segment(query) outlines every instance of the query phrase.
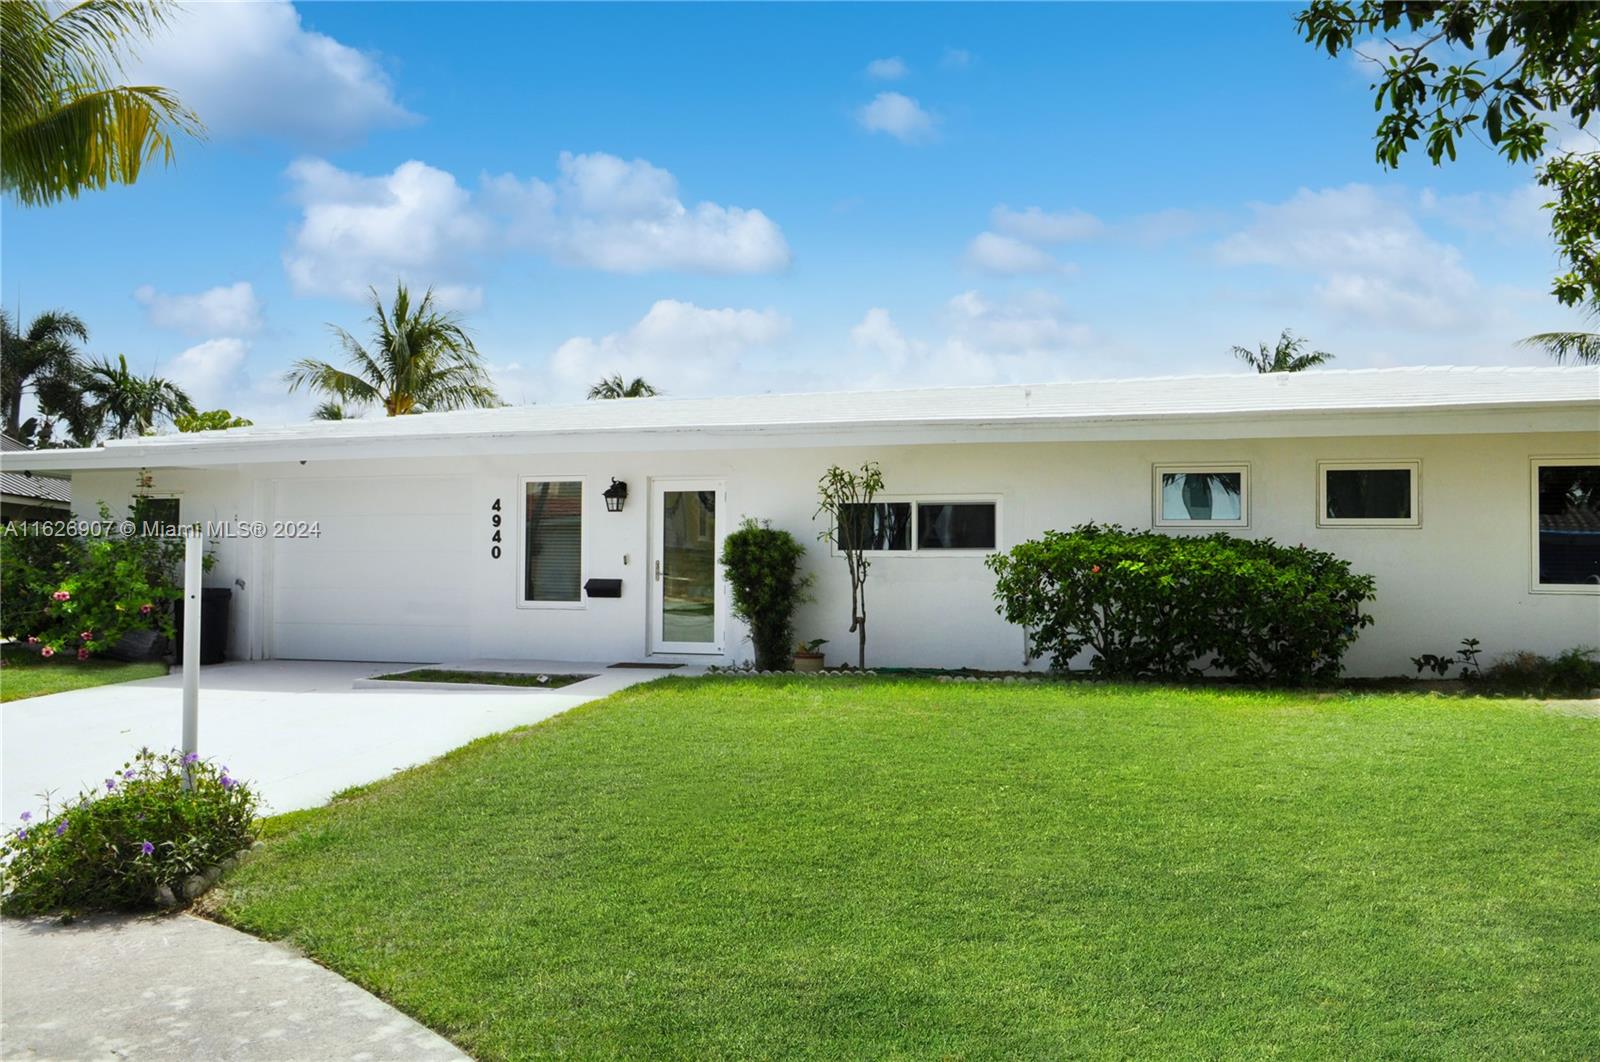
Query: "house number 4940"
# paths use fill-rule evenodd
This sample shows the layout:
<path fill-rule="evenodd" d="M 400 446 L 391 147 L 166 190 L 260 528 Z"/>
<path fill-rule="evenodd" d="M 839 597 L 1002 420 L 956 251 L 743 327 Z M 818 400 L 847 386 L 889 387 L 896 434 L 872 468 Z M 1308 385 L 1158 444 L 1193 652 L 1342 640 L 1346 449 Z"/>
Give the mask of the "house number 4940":
<path fill-rule="evenodd" d="M 491 523 L 492 529 L 490 554 L 492 559 L 500 560 L 502 553 L 502 502 L 501 498 L 496 498 L 491 507 Z"/>

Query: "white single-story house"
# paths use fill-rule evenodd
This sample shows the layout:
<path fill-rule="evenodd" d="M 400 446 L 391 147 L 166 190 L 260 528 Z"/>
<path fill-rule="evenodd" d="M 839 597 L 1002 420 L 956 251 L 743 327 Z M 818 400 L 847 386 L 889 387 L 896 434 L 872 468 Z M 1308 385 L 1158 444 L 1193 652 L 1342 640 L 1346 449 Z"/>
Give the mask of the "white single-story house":
<path fill-rule="evenodd" d="M 70 472 L 75 513 L 93 519 L 102 500 L 120 514 L 139 495 L 210 526 L 216 561 L 207 583 L 234 588 L 230 657 L 396 661 L 480 658 L 740 662 L 753 656 L 716 565 L 720 539 L 746 515 L 792 531 L 807 547 L 815 597 L 796 618 L 799 638 L 829 638 L 830 664 L 853 660 L 845 564 L 817 539 L 816 482 L 827 466 L 878 462 L 885 477 L 883 535 L 869 575 L 869 665 L 1023 667 L 1025 634 L 997 617 L 985 556 L 1044 532 L 1092 520 L 1180 533 L 1216 529 L 1330 550 L 1377 579 L 1376 618 L 1345 659 L 1352 675 L 1412 674 L 1411 657 L 1479 638 L 1486 654 L 1600 644 L 1600 367 L 1407 368 L 696 399 L 655 398 L 507 408 L 150 437 L 87 449 L 4 454 L 6 469 Z"/>

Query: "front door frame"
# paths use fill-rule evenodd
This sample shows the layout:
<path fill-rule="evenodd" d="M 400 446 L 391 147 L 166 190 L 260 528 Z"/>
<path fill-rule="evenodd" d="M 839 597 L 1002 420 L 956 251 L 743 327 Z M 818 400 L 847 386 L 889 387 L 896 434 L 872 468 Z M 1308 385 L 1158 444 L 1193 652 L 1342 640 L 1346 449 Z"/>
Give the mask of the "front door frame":
<path fill-rule="evenodd" d="M 675 656 L 719 656 L 724 654 L 727 634 L 728 596 L 721 564 L 722 545 L 728 530 L 728 512 L 725 480 L 711 477 L 652 477 L 649 482 L 649 536 L 647 628 L 649 654 Z M 715 639 L 713 643 L 686 643 L 665 641 L 662 628 L 664 584 L 660 577 L 664 546 L 664 495 L 667 491 L 713 491 L 716 496 L 714 562 L 714 623 Z"/>

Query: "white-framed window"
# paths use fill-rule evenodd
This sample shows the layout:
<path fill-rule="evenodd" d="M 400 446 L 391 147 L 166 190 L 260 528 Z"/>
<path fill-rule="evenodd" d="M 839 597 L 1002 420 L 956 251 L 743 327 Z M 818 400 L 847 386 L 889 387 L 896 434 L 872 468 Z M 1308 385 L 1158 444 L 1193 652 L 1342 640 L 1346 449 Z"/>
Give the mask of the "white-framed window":
<path fill-rule="evenodd" d="M 834 552 L 857 541 L 863 542 L 869 555 L 983 556 L 997 551 L 1000 539 L 1000 499 L 993 495 L 921 495 L 883 497 L 843 514 Z"/>
<path fill-rule="evenodd" d="M 1181 464 L 1155 464 L 1152 473 L 1152 525 L 1158 527 L 1243 527 L 1249 524 L 1249 465 L 1236 463 L 1228 464 L 1185 463 Z"/>
<path fill-rule="evenodd" d="M 584 478 L 576 476 L 527 477 L 521 480 L 521 510 L 518 515 L 519 539 L 519 608 L 582 608 L 586 560 L 583 534 L 585 487 Z"/>
<path fill-rule="evenodd" d="M 1600 456 L 1568 458 L 1533 458 L 1530 469 L 1532 530 L 1531 591 L 1545 593 L 1600 593 Z"/>
<path fill-rule="evenodd" d="M 1420 461 L 1322 461 L 1318 463 L 1318 527 L 1420 527 Z"/>

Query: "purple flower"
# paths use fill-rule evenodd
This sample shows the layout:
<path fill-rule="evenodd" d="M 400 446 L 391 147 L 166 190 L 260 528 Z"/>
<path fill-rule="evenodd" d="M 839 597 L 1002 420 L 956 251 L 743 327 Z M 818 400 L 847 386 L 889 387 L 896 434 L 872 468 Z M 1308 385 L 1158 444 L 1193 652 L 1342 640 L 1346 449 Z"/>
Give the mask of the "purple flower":
<path fill-rule="evenodd" d="M 56 829 L 55 834 L 59 837 L 65 834 L 68 828 L 68 821 L 63 820 Z"/>
<path fill-rule="evenodd" d="M 236 780 L 225 774 L 223 774 L 220 779 L 220 785 L 226 790 L 230 790 L 237 784 Z"/>
<path fill-rule="evenodd" d="M 31 812 L 25 811 L 20 814 L 20 820 L 25 823 L 31 820 Z"/>
<path fill-rule="evenodd" d="M 194 752 L 190 752 L 183 757 L 182 762 L 185 765 L 190 765 L 198 761 L 198 754 Z"/>
<path fill-rule="evenodd" d="M 116 780 L 109 778 L 105 780 L 105 786 L 108 792 L 112 791 L 116 789 Z"/>
<path fill-rule="evenodd" d="M 16 836 L 18 840 L 25 840 L 28 835 L 28 830 L 25 828 L 19 828 L 16 832 Z"/>
<path fill-rule="evenodd" d="M 144 841 L 141 845 L 141 853 L 144 855 L 150 855 L 154 853 L 155 847 L 150 841 Z"/>
<path fill-rule="evenodd" d="M 129 769 L 124 772 L 123 777 L 125 779 L 133 779 L 136 774 L 135 770 Z"/>

